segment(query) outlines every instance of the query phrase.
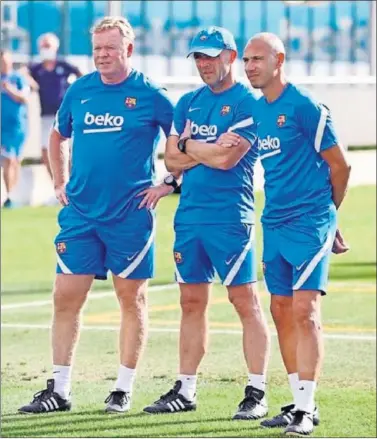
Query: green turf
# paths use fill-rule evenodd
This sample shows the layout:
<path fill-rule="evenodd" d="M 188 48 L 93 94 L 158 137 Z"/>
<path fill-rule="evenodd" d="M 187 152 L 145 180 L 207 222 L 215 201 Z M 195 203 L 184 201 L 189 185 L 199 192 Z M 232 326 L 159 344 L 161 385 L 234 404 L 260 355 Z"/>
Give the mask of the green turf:
<path fill-rule="evenodd" d="M 3 300 L 7 300 L 10 294 L 12 301 L 17 299 L 17 293 L 24 294 L 26 290 L 39 295 L 42 291 L 49 292 L 53 281 L 56 261 L 53 240 L 58 228 L 56 221 L 57 208 L 24 208 L 12 210 L 2 210 L 2 224 L 1 233 L 3 257 L 1 263 Z M 370 245 L 376 241 L 376 186 L 365 186 L 350 189 L 349 193 L 340 212 L 340 225 L 348 242 L 351 246 L 351 251 L 344 255 L 332 257 L 331 274 L 331 279 L 376 279 L 376 252 L 375 245 Z M 177 204 L 178 196 L 173 195 L 160 201 L 157 214 L 158 221 L 156 255 L 156 277 L 151 283 L 169 283 L 173 281 L 173 260 L 172 256 L 173 234 L 172 222 Z M 258 219 L 263 206 L 263 195 L 260 191 L 256 193 L 256 209 Z M 257 236 L 258 254 L 261 255 L 261 233 L 259 221 L 257 223 Z M 99 281 L 95 283 L 95 288 L 110 288 L 110 281 L 104 282 Z"/>
<path fill-rule="evenodd" d="M 209 349 L 200 368 L 198 386 L 198 412 L 154 417 L 141 414 L 142 408 L 156 399 L 171 386 L 176 376 L 178 361 L 179 296 L 177 288 L 149 292 L 150 336 L 138 372 L 131 412 L 127 415 L 111 416 L 103 414 L 104 401 L 115 380 L 118 366 L 117 333 L 120 312 L 114 295 L 89 300 L 84 313 L 84 325 L 95 329 L 83 329 L 77 352 L 73 378 L 73 398 L 74 408 L 72 412 L 29 417 L 16 414 L 17 408 L 31 400 L 32 394 L 44 387 L 51 371 L 49 341 L 49 331 L 45 329 L 3 327 L 1 335 L 2 348 L 1 367 L 2 386 L 1 405 L 2 418 L 1 437 L 281 437 L 281 431 L 266 431 L 259 428 L 257 422 L 235 422 L 229 420 L 241 398 L 246 379 L 246 370 L 243 358 L 239 321 L 227 298 L 223 287 L 214 285 L 209 314 L 211 332 Z M 321 412 L 321 424 L 315 431 L 315 437 L 376 437 L 376 318 L 375 186 L 351 188 L 340 214 L 340 225 L 352 249 L 345 255 L 332 257 L 330 291 L 323 304 L 326 356 L 317 396 Z M 54 274 L 55 258 L 52 242 L 57 229 L 54 208 L 24 209 L 2 212 L 2 305 L 48 299 Z M 173 239 L 172 222 L 177 196 L 170 196 L 162 201 L 158 209 L 157 260 L 157 275 L 153 283 L 168 283 L 172 281 L 173 267 L 171 252 Z M 276 413 L 282 404 L 290 402 L 290 394 L 275 335 L 273 339 L 268 379 L 268 397 L 271 414 Z M 51 318 L 51 304 L 2 310 L 2 324 L 49 325 Z M 262 301 L 272 331 L 274 331 L 268 308 L 269 297 L 260 282 Z M 263 207 L 262 194 L 257 193 L 257 212 Z M 260 227 L 258 223 L 257 233 L 259 255 L 261 250 Z M 96 288 L 110 287 L 110 283 L 97 282 Z"/>

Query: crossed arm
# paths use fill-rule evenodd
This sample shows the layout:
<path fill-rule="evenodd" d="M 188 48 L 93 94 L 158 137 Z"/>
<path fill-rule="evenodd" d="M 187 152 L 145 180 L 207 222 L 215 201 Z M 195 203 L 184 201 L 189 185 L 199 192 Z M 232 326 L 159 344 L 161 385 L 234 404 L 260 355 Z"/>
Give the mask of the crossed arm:
<path fill-rule="evenodd" d="M 247 152 L 251 146 L 249 141 L 235 133 L 229 132 L 223 134 L 217 139 L 216 143 L 205 143 L 190 139 L 186 143 L 186 153 L 180 152 L 177 147 L 179 137 L 175 135 L 169 136 L 167 143 L 165 155 L 165 164 L 167 169 L 172 172 L 181 172 L 191 168 L 199 164 L 203 164 L 209 167 L 225 170 L 230 169 L 236 165 Z M 181 137 L 190 137 L 190 126 L 189 121 L 186 125 L 185 130 Z"/>

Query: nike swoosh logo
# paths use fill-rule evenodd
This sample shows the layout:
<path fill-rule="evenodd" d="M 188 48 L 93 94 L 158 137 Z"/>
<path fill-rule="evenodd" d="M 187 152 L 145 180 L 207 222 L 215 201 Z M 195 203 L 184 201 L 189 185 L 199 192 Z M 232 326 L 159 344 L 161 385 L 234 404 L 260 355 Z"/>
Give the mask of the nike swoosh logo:
<path fill-rule="evenodd" d="M 297 266 L 296 267 L 296 268 L 298 271 L 302 269 L 301 268 L 305 265 L 306 261 L 304 261 L 301 265 Z"/>
<path fill-rule="evenodd" d="M 83 99 L 81 100 L 81 104 L 83 104 L 89 101 L 91 98 L 87 98 L 89 99 Z"/>
<path fill-rule="evenodd" d="M 233 255 L 232 258 L 231 258 L 227 261 L 225 261 L 226 266 L 227 265 L 230 265 L 232 261 L 233 261 L 236 256 L 237 255 Z"/>
<path fill-rule="evenodd" d="M 130 256 L 128 256 L 126 257 L 127 261 L 131 261 L 137 256 L 138 252 L 136 252 L 136 253 Z"/>
<path fill-rule="evenodd" d="M 189 111 L 190 112 L 198 110 L 200 110 L 200 108 L 198 107 L 196 108 L 190 108 Z"/>

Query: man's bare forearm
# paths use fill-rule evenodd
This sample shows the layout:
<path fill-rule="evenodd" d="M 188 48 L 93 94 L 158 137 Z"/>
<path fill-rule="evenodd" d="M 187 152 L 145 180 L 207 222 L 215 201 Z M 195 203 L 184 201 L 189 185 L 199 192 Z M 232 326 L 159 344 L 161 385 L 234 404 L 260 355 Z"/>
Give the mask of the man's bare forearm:
<path fill-rule="evenodd" d="M 218 169 L 227 170 L 235 166 L 246 153 L 250 147 L 249 142 L 243 139 L 241 144 L 237 146 L 228 148 L 214 143 L 204 143 L 193 140 L 188 140 L 186 144 L 186 149 L 187 155 L 198 162 L 210 167 Z"/>
<path fill-rule="evenodd" d="M 53 128 L 50 135 L 48 153 L 49 151 L 49 160 L 54 182 L 54 186 L 57 187 L 63 186 L 67 181 L 68 171 L 67 166 L 66 153 L 66 145 L 67 139 L 63 137 Z"/>
<path fill-rule="evenodd" d="M 337 209 L 339 208 L 342 203 L 347 192 L 349 179 L 350 175 L 350 171 L 351 167 L 349 165 L 348 168 L 336 169 L 331 170 L 330 176 L 332 187 L 332 197 L 335 205 Z"/>
<path fill-rule="evenodd" d="M 182 173 L 182 171 L 189 169 L 197 165 L 199 163 L 194 160 L 186 154 L 183 153 L 178 150 L 177 145 L 179 138 L 176 136 L 170 136 L 167 141 L 166 145 L 166 149 L 165 153 L 164 158 L 165 165 L 168 170 L 173 173 L 178 172 Z"/>
<path fill-rule="evenodd" d="M 347 159 L 346 154 L 343 148 L 338 145 L 334 145 L 334 146 L 322 152 L 321 153 L 322 158 L 326 161 L 329 166 L 330 170 L 330 177 L 332 188 L 332 197 L 335 205 L 338 210 L 346 194 L 350 175 L 351 167 Z"/>
<path fill-rule="evenodd" d="M 26 104 L 28 99 L 27 93 L 25 91 L 17 89 L 18 88 L 12 85 L 13 84 L 8 84 L 6 90 L 6 91 L 11 98 L 15 101 L 22 104 Z"/>

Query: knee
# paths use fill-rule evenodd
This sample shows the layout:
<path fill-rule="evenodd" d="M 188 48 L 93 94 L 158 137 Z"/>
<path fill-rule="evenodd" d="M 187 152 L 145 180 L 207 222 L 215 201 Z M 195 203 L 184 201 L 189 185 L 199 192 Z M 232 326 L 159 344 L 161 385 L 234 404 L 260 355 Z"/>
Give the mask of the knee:
<path fill-rule="evenodd" d="M 204 314 L 206 309 L 207 303 L 203 298 L 194 296 L 192 295 L 188 296 L 182 295 L 180 300 L 180 304 L 182 312 L 182 313 L 186 315 L 191 314 Z"/>
<path fill-rule="evenodd" d="M 321 325 L 320 316 L 316 308 L 310 303 L 299 301 L 294 304 L 293 311 L 293 316 L 295 324 L 299 327 L 304 330 L 311 330 L 315 329 L 317 330 L 321 329 Z"/>
<path fill-rule="evenodd" d="M 229 291 L 229 301 L 234 307 L 238 314 L 242 317 L 250 317 L 250 318 L 258 316 L 261 312 L 261 308 L 260 303 L 256 289 L 251 285 L 245 285 Z"/>
<path fill-rule="evenodd" d="M 292 321 L 292 299 L 290 298 L 275 296 L 273 296 L 271 301 L 270 310 L 272 316 L 276 326 L 280 325 L 287 321 Z"/>
<path fill-rule="evenodd" d="M 118 300 L 122 309 L 131 310 L 141 310 L 145 309 L 147 305 L 147 301 L 146 292 L 142 289 L 138 289 L 135 291 L 131 291 L 127 289 L 122 289 L 117 291 Z"/>
<path fill-rule="evenodd" d="M 58 288 L 54 290 L 53 298 L 54 300 L 54 313 L 77 314 L 81 310 L 85 302 L 86 296 L 82 297 L 78 297 L 75 293 L 76 292 L 66 291 Z"/>

